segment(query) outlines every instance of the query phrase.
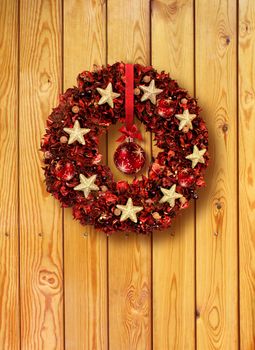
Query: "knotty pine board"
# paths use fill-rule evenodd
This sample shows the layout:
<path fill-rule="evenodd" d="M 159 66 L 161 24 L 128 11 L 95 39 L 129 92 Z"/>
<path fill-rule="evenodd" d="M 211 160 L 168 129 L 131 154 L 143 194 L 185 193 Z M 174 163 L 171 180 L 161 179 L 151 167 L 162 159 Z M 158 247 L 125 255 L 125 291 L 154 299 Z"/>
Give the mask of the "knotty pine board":
<path fill-rule="evenodd" d="M 168 349 L 195 349 L 195 247 L 194 204 L 182 213 L 170 229 L 153 233 L 153 342 L 155 350 Z M 193 13 L 193 1 L 155 0 L 152 4 L 152 64 L 159 71 L 164 70 L 169 73 L 173 79 L 177 79 L 179 85 L 187 89 L 194 97 L 194 55 L 193 26 L 194 22 Z M 156 146 L 153 153 L 158 154 Z"/>
<path fill-rule="evenodd" d="M 71 209 L 64 211 L 64 265 L 65 287 L 65 341 L 66 349 L 96 349 L 100 350 L 107 349 L 108 338 L 107 329 L 107 297 L 107 236 L 89 226 L 83 226 L 77 221 L 73 220 Z M 81 71 L 93 69 L 93 64 L 101 65 L 106 63 L 106 2 L 99 0 L 94 1 L 90 0 L 85 2 L 69 0 L 64 2 L 64 86 L 64 90 L 71 86 L 76 85 L 76 77 Z M 101 141 L 101 149 L 104 153 L 106 149 L 106 140 L 104 136 Z M 106 154 L 104 154 L 104 162 L 106 159 Z"/>
<path fill-rule="evenodd" d="M 20 167 L 19 171 L 20 191 L 20 296 L 21 318 L 21 349 L 51 350 L 64 348 L 63 329 L 63 286 L 62 233 L 62 217 L 59 203 L 46 192 L 42 167 L 41 155 L 39 151 L 40 140 L 45 131 L 45 121 L 52 107 L 56 105 L 61 87 L 61 3 L 55 0 L 30 1 L 26 0 L 20 0 L 20 90 L 19 101 L 20 121 L 19 125 Z"/>
<path fill-rule="evenodd" d="M 255 70 L 255 2 L 251 0 L 242 0 L 239 4 L 239 89 L 239 199 L 240 217 L 239 224 L 240 270 L 240 345 L 241 350 L 251 350 L 255 348 L 255 244 L 255 187 L 254 183 L 255 179 L 255 102 L 254 98 L 255 80 L 254 72 Z"/>
<path fill-rule="evenodd" d="M 20 334 L 19 333 L 20 326 L 19 321 L 19 283 L 18 218 L 18 104 L 12 101 L 18 101 L 18 7 L 15 0 L 0 2 L 0 31 L 1 35 L 0 40 L 0 68 L 1 72 L 0 79 L 0 140 L 1 144 L 0 153 L 0 247 L 0 343 L 0 349 L 11 349 L 15 350 L 19 349 Z"/>
<path fill-rule="evenodd" d="M 236 36 L 236 3 L 232 1 L 211 0 L 209 3 L 202 0 L 195 0 L 196 32 L 196 93 L 203 106 L 203 114 L 209 130 L 209 150 L 211 159 L 210 166 L 206 179 L 207 183 L 206 191 L 200 191 L 200 198 L 197 202 L 196 211 L 196 270 L 197 328 L 197 349 L 238 349 L 238 276 L 237 185 L 237 75 L 236 71 L 237 63 Z"/>
<path fill-rule="evenodd" d="M 146 350 L 151 349 L 151 236 L 146 236 L 138 235 L 132 233 L 127 237 L 123 233 L 119 234 L 114 234 L 109 237 L 109 256 L 108 260 L 109 270 L 109 348 L 111 350 L 141 349 Z M 107 0 L 107 11 L 108 55 L 107 59 L 110 64 L 121 60 L 127 63 L 138 63 L 146 65 L 150 63 L 150 24 L 149 20 L 150 12 L 150 1 L 146 0 L 134 0 L 130 1 L 120 0 Z M 118 135 L 117 128 L 111 127 L 108 134 L 108 153 L 109 165 L 116 179 L 121 175 L 114 165 L 112 160 L 115 149 L 118 145 L 115 141 Z M 151 155 L 150 140 L 150 135 L 144 133 L 144 129 L 140 128 L 145 141 L 144 148 L 149 159 Z"/>

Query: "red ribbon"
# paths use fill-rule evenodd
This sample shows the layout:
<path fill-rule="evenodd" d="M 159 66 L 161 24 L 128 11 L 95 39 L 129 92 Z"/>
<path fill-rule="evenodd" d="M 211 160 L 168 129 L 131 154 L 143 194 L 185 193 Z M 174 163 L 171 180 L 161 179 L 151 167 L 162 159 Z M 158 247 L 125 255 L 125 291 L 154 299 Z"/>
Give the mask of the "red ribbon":
<path fill-rule="evenodd" d="M 137 127 L 134 123 L 129 130 L 128 130 L 126 126 L 122 126 L 119 130 L 119 131 L 124 134 L 115 141 L 120 142 L 124 142 L 126 138 L 137 139 L 142 140 L 142 136 Z"/>
<path fill-rule="evenodd" d="M 133 64 L 126 64 L 125 67 L 126 82 L 125 93 L 125 116 L 126 114 L 125 121 L 127 130 L 130 130 L 133 124 L 134 98 L 134 69 Z"/>
<path fill-rule="evenodd" d="M 133 139 L 137 139 L 142 140 L 142 137 L 135 124 L 133 123 L 134 119 L 134 68 L 133 64 L 125 64 L 126 85 L 125 88 L 125 125 L 127 125 L 122 127 L 118 130 L 124 134 L 116 141 L 121 142 L 122 142 L 128 137 L 132 138 Z"/>

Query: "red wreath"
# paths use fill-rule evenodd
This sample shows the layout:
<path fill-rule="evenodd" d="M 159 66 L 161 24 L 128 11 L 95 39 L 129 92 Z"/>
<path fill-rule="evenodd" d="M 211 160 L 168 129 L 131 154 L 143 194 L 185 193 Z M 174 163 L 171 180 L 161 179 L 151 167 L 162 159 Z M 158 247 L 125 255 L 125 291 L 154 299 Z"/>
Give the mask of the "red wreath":
<path fill-rule="evenodd" d="M 85 71 L 78 75 L 78 87 L 70 88 L 60 97 L 60 102 L 48 118 L 46 133 L 42 141 L 41 149 L 44 153 L 44 168 L 47 190 L 61 202 L 62 207 L 73 207 L 73 217 L 85 225 L 90 224 L 107 233 L 118 231 L 133 231 L 137 233 L 149 233 L 156 229 L 163 229 L 170 226 L 178 211 L 187 207 L 191 199 L 198 199 L 196 188 L 205 185 L 203 174 L 208 164 L 208 132 L 204 121 L 199 115 L 200 111 L 196 99 L 192 97 L 164 72 L 158 73 L 152 66 L 128 65 L 121 63 L 106 66 L 92 71 Z M 116 151 L 114 160 L 117 167 L 127 173 L 134 173 L 143 166 L 145 156 L 142 149 L 133 141 L 142 137 L 133 122 L 133 113 L 145 126 L 147 131 L 153 133 L 156 146 L 160 149 L 156 158 L 152 158 L 147 175 L 139 179 L 135 177 L 130 185 L 127 181 L 115 181 L 110 168 L 106 165 L 100 164 L 102 156 L 99 152 L 99 137 L 118 121 L 125 123 L 120 130 L 122 134 L 118 141 L 123 142 Z"/>

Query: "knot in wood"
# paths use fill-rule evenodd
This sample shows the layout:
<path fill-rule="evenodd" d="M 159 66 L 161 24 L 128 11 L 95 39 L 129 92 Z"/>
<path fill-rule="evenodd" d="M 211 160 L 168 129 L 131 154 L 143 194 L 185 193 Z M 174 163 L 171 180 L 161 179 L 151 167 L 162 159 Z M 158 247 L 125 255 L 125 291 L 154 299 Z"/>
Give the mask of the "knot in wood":
<path fill-rule="evenodd" d="M 216 204 L 216 207 L 219 211 L 222 207 L 222 204 L 219 200 Z"/>
<path fill-rule="evenodd" d="M 240 32 L 241 36 L 245 36 L 246 34 L 250 33 L 250 23 L 247 21 L 242 21 L 240 24 Z"/>
<path fill-rule="evenodd" d="M 230 41 L 230 36 L 226 36 L 226 40 L 225 38 L 226 42 L 226 44 L 229 45 L 231 40 Z"/>
<path fill-rule="evenodd" d="M 228 124 L 225 123 L 222 127 L 222 130 L 225 134 L 228 130 Z"/>
<path fill-rule="evenodd" d="M 60 289 L 60 279 L 58 276 L 55 272 L 44 269 L 39 271 L 39 286 L 41 290 L 44 294 L 53 295 L 59 293 Z"/>

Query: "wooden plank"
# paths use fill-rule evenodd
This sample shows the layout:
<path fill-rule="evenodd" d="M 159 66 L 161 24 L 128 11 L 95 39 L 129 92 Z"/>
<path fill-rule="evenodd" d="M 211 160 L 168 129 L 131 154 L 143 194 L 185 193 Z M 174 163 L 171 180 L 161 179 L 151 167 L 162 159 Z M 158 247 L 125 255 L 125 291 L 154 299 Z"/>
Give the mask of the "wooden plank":
<path fill-rule="evenodd" d="M 71 210 L 65 209 L 64 264 L 65 288 L 65 339 L 66 349 L 106 349 L 108 341 L 107 327 L 107 238 L 104 233 L 98 232 L 89 226 L 83 227 L 73 220 Z M 64 89 L 76 85 L 76 76 L 85 69 L 91 70 L 94 64 L 100 65 L 105 64 L 106 52 L 106 3 L 100 0 L 76 1 L 64 1 Z M 106 149 L 106 138 L 101 139 L 101 149 L 104 153 Z M 107 155 L 104 155 L 104 162 Z"/>
<path fill-rule="evenodd" d="M 21 288 L 20 292 L 21 308 L 21 349 L 63 349 L 63 293 L 62 270 L 62 218 L 59 203 L 47 194 L 43 180 L 41 155 L 38 150 L 41 138 L 45 129 L 45 121 L 53 106 L 57 105 L 61 84 L 61 3 L 57 0 L 44 0 L 34 1 L 20 0 L 20 144 L 20 172 L 19 176 L 20 184 L 20 278 Z"/>
<path fill-rule="evenodd" d="M 254 164 L 255 158 L 255 141 L 254 137 L 255 123 L 254 115 L 255 111 L 255 101 L 254 97 L 255 83 L 254 71 L 255 69 L 255 2 L 251 0 L 243 0 L 239 2 L 239 202 L 240 214 L 239 227 L 240 263 L 239 267 L 240 279 L 240 342 L 242 350 L 250 350 L 255 349 L 255 267 L 254 263 L 255 259 L 255 190 L 255 186 L 254 182 L 255 176 L 255 168 Z"/>
<path fill-rule="evenodd" d="M 203 109 L 203 115 L 207 123 L 209 131 L 209 149 L 211 157 L 210 168 L 207 174 L 207 191 L 201 191 L 200 199 L 197 204 L 196 220 L 197 240 L 196 246 L 197 258 L 197 349 L 238 349 L 238 301 L 237 234 L 237 145 L 237 127 L 236 122 L 237 108 L 236 97 L 237 93 L 236 54 L 236 2 L 215 0 L 208 2 L 201 0 L 196 0 L 196 92 Z"/>
<path fill-rule="evenodd" d="M 153 337 L 154 349 L 195 349 L 195 256 L 194 245 L 195 241 L 194 212 L 194 205 L 189 208 L 177 219 L 169 230 L 160 232 L 155 232 L 153 236 Z M 187 89 L 192 96 L 194 89 L 194 66 L 193 15 L 193 0 L 183 1 L 163 0 L 157 0 L 152 2 L 152 64 L 158 70 L 164 70 L 170 73 L 172 78 L 177 79 L 179 85 Z M 153 147 L 155 154 L 157 154 L 157 148 Z"/>
<path fill-rule="evenodd" d="M 19 349 L 20 336 L 19 331 L 19 264 L 18 260 L 19 254 L 18 243 L 18 116 L 18 9 L 17 2 L 13 0 L 0 1 L 0 30 L 1 34 L 0 45 L 0 67 L 1 71 L 0 84 L 0 139 L 1 143 L 0 156 L 0 254 L 0 283 L 1 287 L 0 300 L 0 349 Z"/>
<path fill-rule="evenodd" d="M 122 234 L 117 233 L 109 237 L 109 348 L 113 350 L 118 349 L 151 349 L 151 238 L 148 236 L 144 236 L 132 234 L 127 238 Z M 138 0 L 126 1 L 108 0 L 108 62 L 111 63 L 122 60 L 127 63 L 140 63 L 145 65 L 149 64 L 150 50 L 150 2 L 147 0 Z M 116 179 L 127 179 L 127 177 L 122 176 L 113 164 L 113 154 L 117 146 L 116 139 L 117 133 L 116 128 L 112 127 L 109 132 L 108 137 L 108 153 L 109 165 Z M 142 128 L 145 141 L 143 145 L 149 160 L 151 155 L 150 150 L 151 146 L 150 139 L 150 134 L 145 136 Z"/>

